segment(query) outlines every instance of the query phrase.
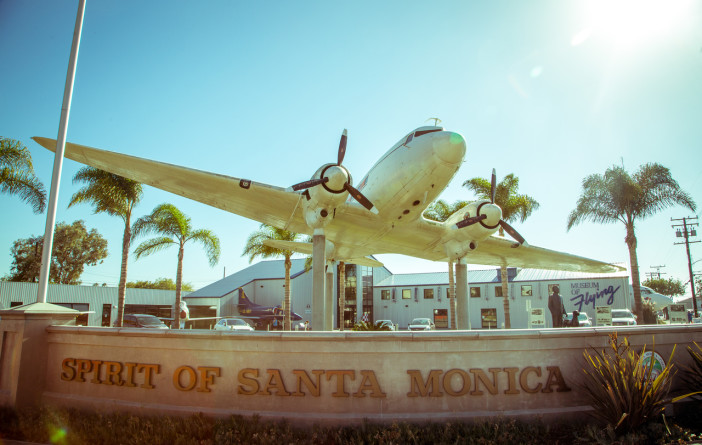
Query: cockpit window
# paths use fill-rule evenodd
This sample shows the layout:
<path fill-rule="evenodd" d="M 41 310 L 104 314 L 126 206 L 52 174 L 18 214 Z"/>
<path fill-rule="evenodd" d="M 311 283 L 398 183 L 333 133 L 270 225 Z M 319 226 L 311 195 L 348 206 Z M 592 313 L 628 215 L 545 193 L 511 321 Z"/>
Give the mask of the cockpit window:
<path fill-rule="evenodd" d="M 410 133 L 407 138 L 405 142 L 405 145 L 410 143 L 412 141 L 413 137 L 413 133 Z"/>
<path fill-rule="evenodd" d="M 419 137 L 426 134 L 440 131 L 443 131 L 439 128 L 435 129 L 418 131 L 414 133 L 414 137 Z"/>

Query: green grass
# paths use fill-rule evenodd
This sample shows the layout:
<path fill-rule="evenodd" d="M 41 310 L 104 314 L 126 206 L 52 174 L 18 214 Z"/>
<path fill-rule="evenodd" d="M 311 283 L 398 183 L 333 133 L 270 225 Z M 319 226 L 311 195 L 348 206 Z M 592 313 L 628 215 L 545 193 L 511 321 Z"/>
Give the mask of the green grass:
<path fill-rule="evenodd" d="M 612 429 L 593 424 L 563 425 L 547 425 L 539 422 L 525 423 L 510 419 L 497 419 L 487 422 L 474 423 L 460 422 L 419 424 L 399 423 L 380 425 L 367 422 L 359 426 L 297 428 L 286 422 L 263 421 L 257 417 L 232 416 L 225 418 L 213 418 L 197 415 L 186 417 L 152 416 L 138 416 L 121 413 L 104 414 L 73 409 L 57 409 L 49 408 L 18 410 L 0 406 L 0 443 L 5 439 L 21 440 L 40 443 L 71 444 L 228 444 L 472 444 L 531 444 L 614 443 L 627 444 L 650 443 L 654 444 L 683 443 L 700 437 L 700 425 L 693 426 L 697 416 L 691 416 L 692 427 L 681 427 L 668 420 L 667 424 L 654 422 L 647 425 L 639 431 L 618 437 Z"/>

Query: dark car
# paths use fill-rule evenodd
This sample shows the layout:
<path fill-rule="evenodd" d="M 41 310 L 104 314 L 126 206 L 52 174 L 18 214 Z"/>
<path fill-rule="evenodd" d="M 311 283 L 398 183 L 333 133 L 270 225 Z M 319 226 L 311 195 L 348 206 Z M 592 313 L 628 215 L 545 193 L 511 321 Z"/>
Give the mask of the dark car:
<path fill-rule="evenodd" d="M 168 326 L 161 320 L 159 318 L 152 315 L 142 314 L 123 314 L 123 320 L 122 327 L 142 328 L 153 329 L 168 329 Z"/>

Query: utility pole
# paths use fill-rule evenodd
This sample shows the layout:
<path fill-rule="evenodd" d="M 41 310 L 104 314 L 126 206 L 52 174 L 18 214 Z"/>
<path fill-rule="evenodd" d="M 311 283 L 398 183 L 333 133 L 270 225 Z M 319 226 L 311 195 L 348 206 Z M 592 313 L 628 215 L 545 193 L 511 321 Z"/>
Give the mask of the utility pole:
<path fill-rule="evenodd" d="M 661 274 L 660 269 L 666 267 L 665 265 L 662 265 L 658 266 L 650 266 L 651 269 L 655 269 L 658 271 L 656 272 L 647 272 L 646 275 L 650 278 L 648 279 L 653 279 L 655 275 L 656 277 L 657 275 L 657 279 L 661 280 L 661 275 L 665 275 L 667 273 L 662 273 Z"/>
<path fill-rule="evenodd" d="M 701 242 L 699 241 L 690 241 L 688 238 L 696 236 L 696 228 L 699 224 L 696 222 L 687 222 L 690 220 L 695 220 L 699 219 L 696 217 L 691 217 L 676 219 L 671 218 L 671 221 L 682 221 L 682 224 L 675 224 L 671 226 L 676 229 L 676 237 L 684 237 L 688 260 L 688 264 L 690 279 L 692 293 L 693 307 L 695 318 L 699 317 L 695 290 L 694 275 L 692 269 L 692 263 L 689 244 Z M 684 244 L 681 242 L 673 244 L 677 245 Z"/>

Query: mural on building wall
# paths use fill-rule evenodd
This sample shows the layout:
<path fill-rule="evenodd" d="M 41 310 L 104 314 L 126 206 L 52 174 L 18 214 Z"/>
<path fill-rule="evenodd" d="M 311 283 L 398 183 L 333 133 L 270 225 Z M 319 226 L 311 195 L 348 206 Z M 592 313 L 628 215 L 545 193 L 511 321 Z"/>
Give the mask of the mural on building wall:
<path fill-rule="evenodd" d="M 614 303 L 615 295 L 622 286 L 602 286 L 602 290 L 600 290 L 600 283 L 596 281 L 590 282 L 581 282 L 571 283 L 571 295 L 574 295 L 570 298 L 577 310 L 581 312 L 590 306 L 594 312 L 596 305 L 599 306 L 605 305 L 610 306 Z"/>

